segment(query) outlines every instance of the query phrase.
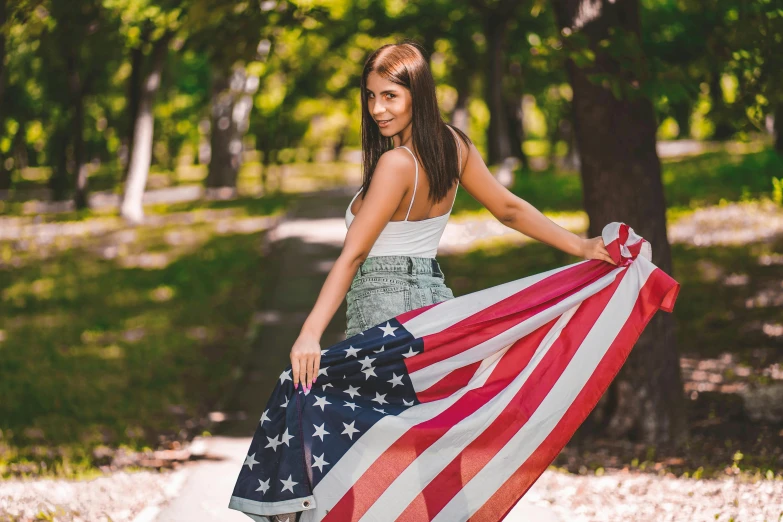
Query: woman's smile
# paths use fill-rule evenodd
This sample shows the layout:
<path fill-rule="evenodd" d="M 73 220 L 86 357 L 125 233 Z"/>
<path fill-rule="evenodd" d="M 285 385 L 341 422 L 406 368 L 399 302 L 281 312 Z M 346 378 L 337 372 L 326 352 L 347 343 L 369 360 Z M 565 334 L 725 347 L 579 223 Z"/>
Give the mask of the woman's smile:
<path fill-rule="evenodd" d="M 388 118 L 390 119 L 381 120 L 377 120 L 378 125 L 382 128 L 386 127 L 393 118 Z"/>

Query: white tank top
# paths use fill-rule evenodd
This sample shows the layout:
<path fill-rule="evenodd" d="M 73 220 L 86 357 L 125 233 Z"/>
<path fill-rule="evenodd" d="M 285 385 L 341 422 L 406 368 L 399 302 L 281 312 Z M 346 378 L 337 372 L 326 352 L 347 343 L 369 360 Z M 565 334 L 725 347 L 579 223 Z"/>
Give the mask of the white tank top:
<path fill-rule="evenodd" d="M 416 166 L 416 170 L 413 195 L 404 221 L 389 221 L 381 232 L 367 257 L 398 255 L 417 257 L 435 258 L 440 240 L 452 210 L 459 185 L 459 181 L 450 210 L 442 215 L 418 221 L 409 221 L 408 217 L 415 197 L 418 179 L 418 162 L 412 151 L 405 146 L 399 146 L 405 149 L 413 156 Z M 346 228 L 350 227 L 354 217 L 351 211 L 351 205 L 361 191 L 361 187 L 351 200 L 346 211 Z M 461 147 L 460 140 L 451 128 L 457 139 L 459 155 L 459 165 L 461 169 Z"/>

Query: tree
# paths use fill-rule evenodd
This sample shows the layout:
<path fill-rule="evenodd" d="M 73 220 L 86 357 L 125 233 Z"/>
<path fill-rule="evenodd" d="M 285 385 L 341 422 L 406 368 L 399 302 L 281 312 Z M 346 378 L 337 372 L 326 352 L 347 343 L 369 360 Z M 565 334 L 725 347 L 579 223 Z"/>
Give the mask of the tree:
<path fill-rule="evenodd" d="M 651 243 L 654 263 L 669 274 L 672 270 L 671 253 L 666 231 L 665 204 L 659 159 L 656 152 L 656 122 L 651 101 L 643 92 L 647 63 L 640 47 L 640 17 L 638 0 L 610 1 L 554 0 L 556 18 L 565 38 L 565 48 L 570 51 L 567 68 L 573 91 L 573 109 L 576 138 L 581 156 L 581 173 L 584 190 L 584 204 L 590 221 L 589 236 L 599 235 L 605 224 L 614 221 L 626 222 Z M 653 444 L 682 443 L 686 435 L 683 392 L 672 315 L 657 313 L 644 332 L 613 385 L 615 393 L 608 394 L 613 403 L 603 411 L 608 431 L 615 436 L 632 436 Z"/>

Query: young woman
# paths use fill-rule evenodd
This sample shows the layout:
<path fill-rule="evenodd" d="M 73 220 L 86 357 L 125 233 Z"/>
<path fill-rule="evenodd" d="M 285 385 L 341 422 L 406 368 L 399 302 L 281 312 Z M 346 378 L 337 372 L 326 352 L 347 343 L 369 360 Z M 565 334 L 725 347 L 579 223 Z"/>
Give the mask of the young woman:
<path fill-rule="evenodd" d="M 437 103 L 434 81 L 422 48 L 414 41 L 380 46 L 366 61 L 361 79 L 363 183 L 346 210 L 347 233 L 344 246 L 291 350 L 292 376 L 295 388 L 300 384 L 308 391 L 318 375 L 321 355 L 320 337 L 345 296 L 347 300 L 347 337 L 351 336 L 406 311 L 454 297 L 435 258 L 438 245 L 460 185 L 505 225 L 570 254 L 587 259 L 599 259 L 614 264 L 601 237 L 583 239 L 555 224 L 529 203 L 510 192 L 491 175 L 476 148 L 463 132 L 443 123 Z"/>

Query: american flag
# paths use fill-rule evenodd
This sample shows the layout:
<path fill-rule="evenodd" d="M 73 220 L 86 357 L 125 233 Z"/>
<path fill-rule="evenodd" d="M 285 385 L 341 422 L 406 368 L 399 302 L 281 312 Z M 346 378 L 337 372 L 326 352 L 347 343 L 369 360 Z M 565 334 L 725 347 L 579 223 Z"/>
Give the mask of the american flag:
<path fill-rule="evenodd" d="M 624 223 L 611 223 L 603 229 L 603 240 L 617 266 L 599 260 L 587 260 L 478 291 L 401 314 L 322 351 L 321 366 L 315 386 L 307 394 L 293 389 L 290 365 L 282 374 L 263 412 L 228 505 L 258 520 L 286 520 L 285 515 L 303 511 L 300 521 L 501 521 L 561 450 L 598 401 L 626 359 L 646 324 L 659 308 L 671 313 L 680 285 L 651 262 L 651 246 Z"/>

